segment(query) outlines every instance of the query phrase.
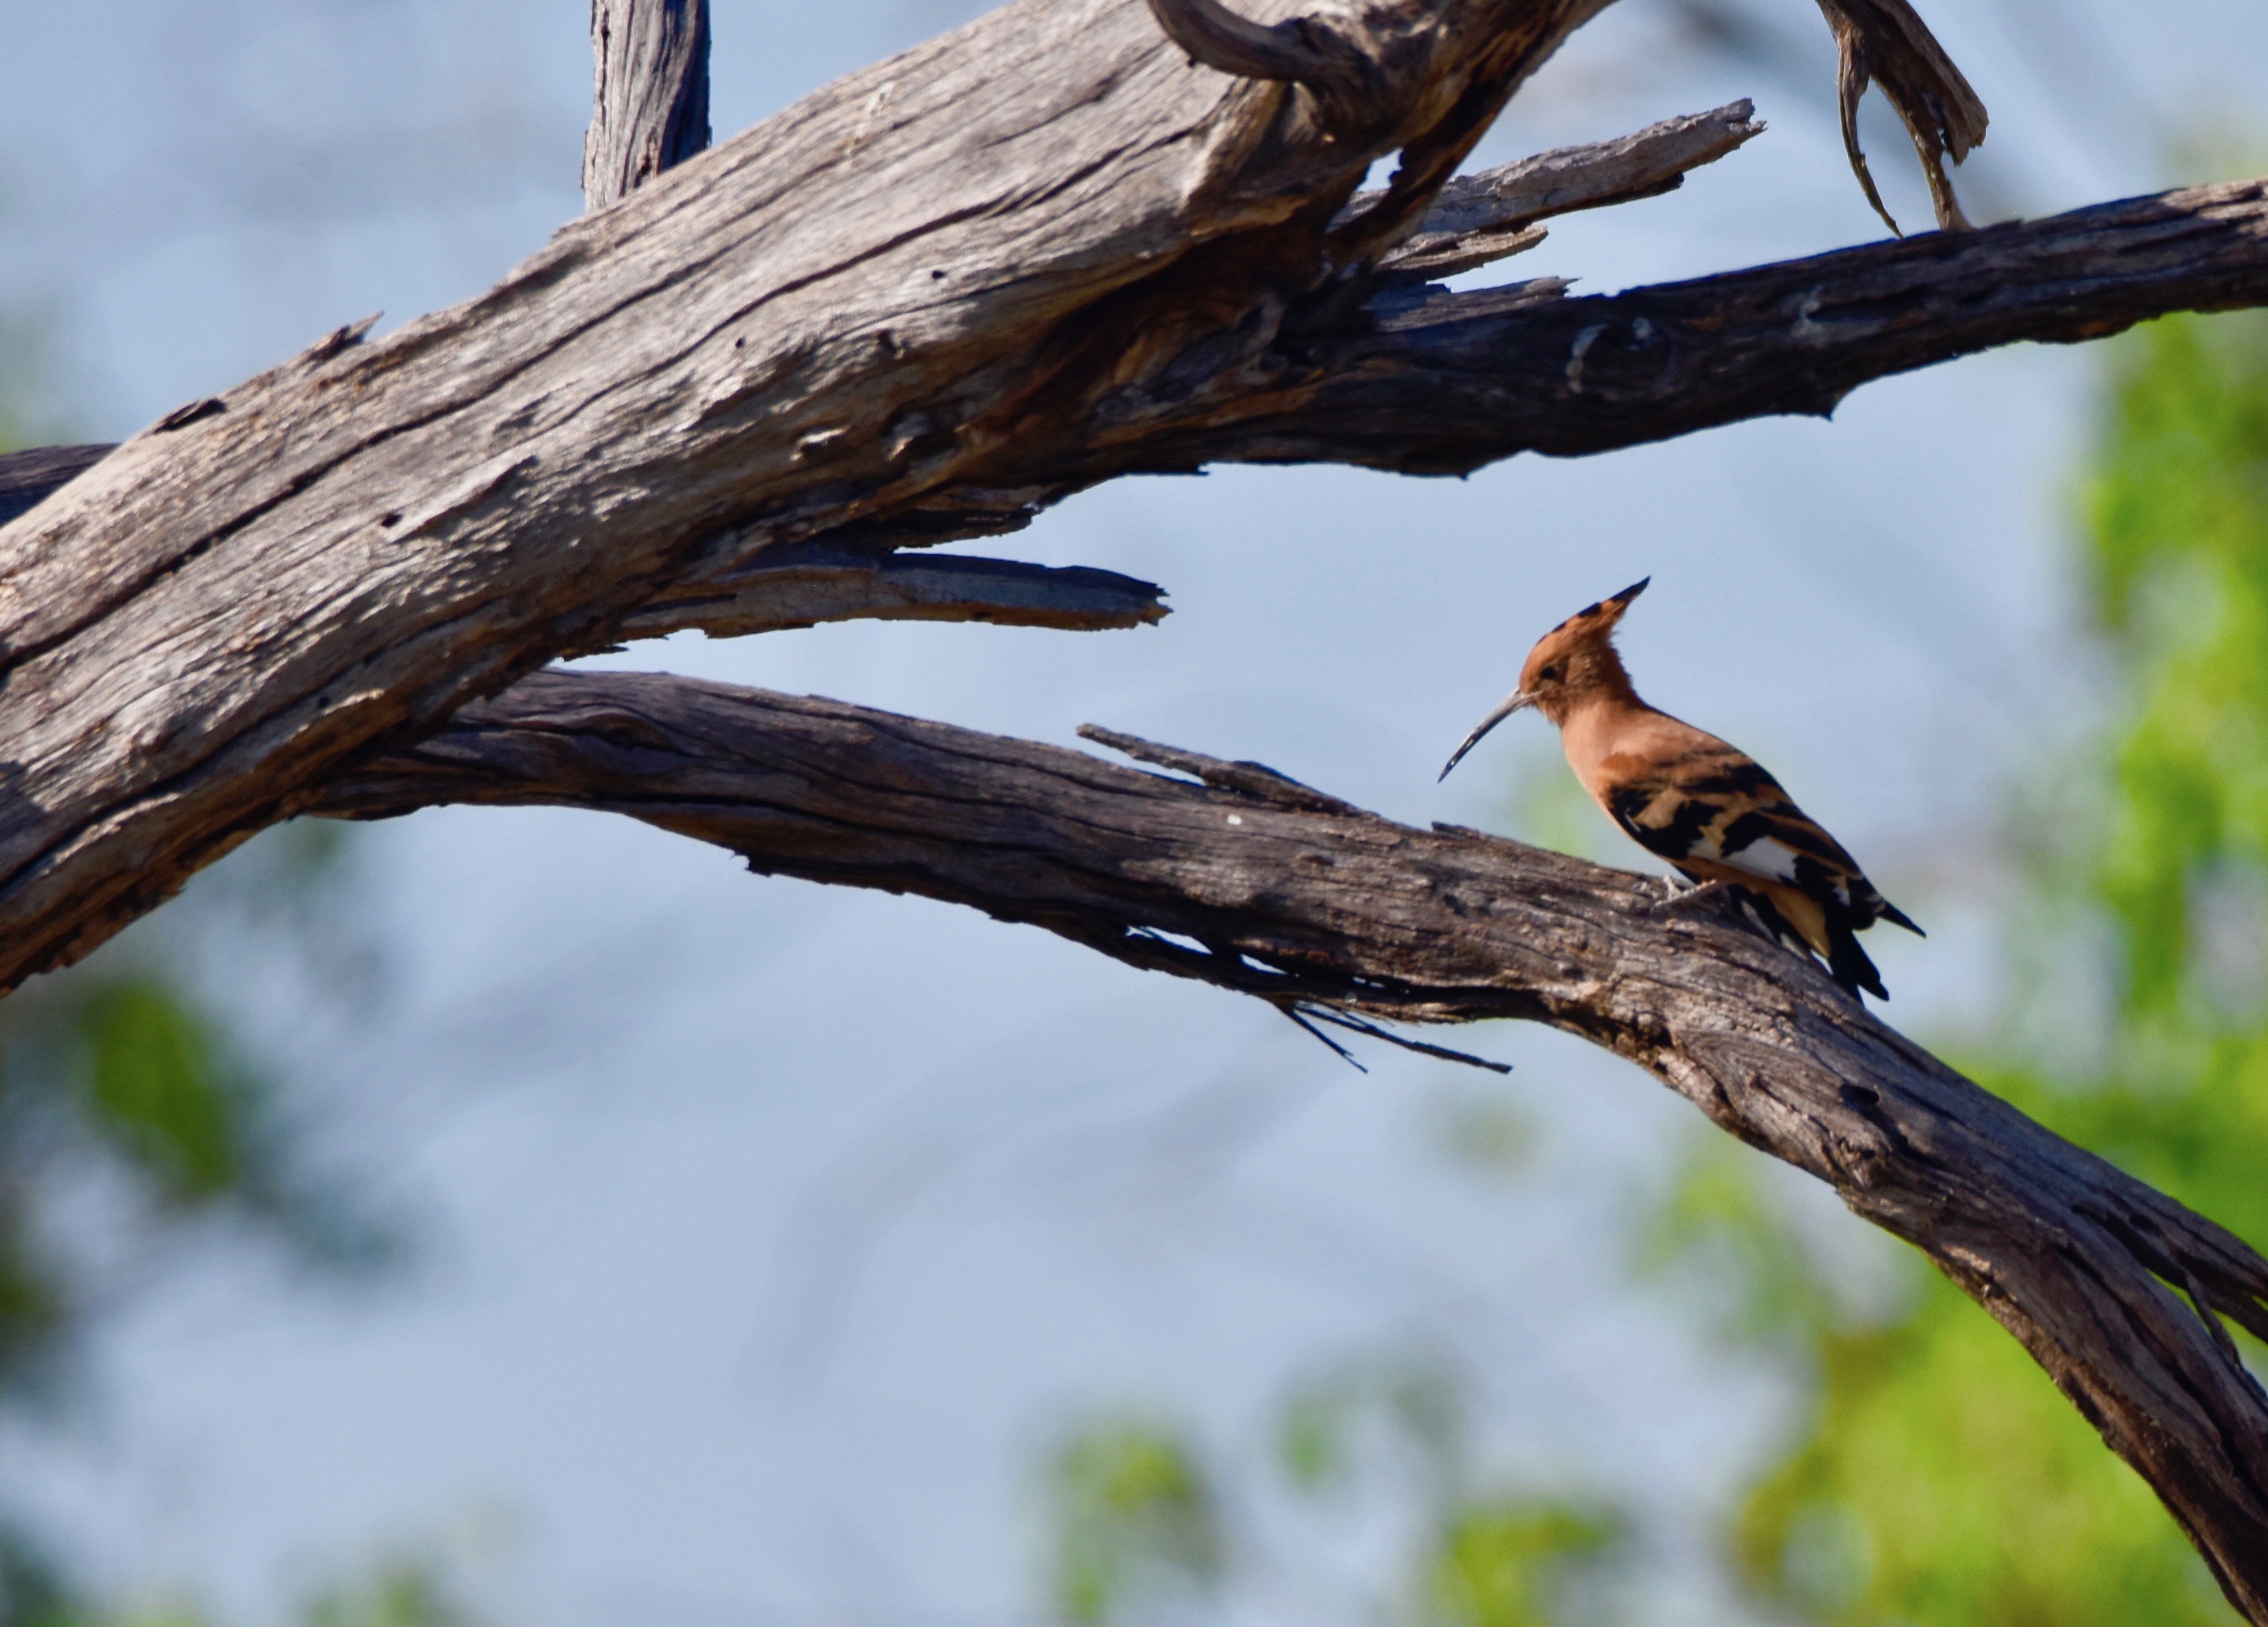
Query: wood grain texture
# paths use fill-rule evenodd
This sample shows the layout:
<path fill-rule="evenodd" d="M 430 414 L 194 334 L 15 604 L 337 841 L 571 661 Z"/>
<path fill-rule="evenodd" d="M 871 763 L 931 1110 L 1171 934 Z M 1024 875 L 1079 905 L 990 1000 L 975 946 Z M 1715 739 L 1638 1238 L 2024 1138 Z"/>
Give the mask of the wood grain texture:
<path fill-rule="evenodd" d="M 1124 395 L 1057 445 L 1027 439 L 1018 485 L 943 482 L 912 502 L 828 529 L 829 539 L 864 547 L 908 546 L 1014 531 L 1066 494 L 1122 473 L 1184 471 L 1213 461 L 1350 461 L 1413 474 L 1461 474 L 1524 451 L 1565 456 L 1594 454 L 1767 415 L 1827 415 L 1859 384 L 2018 342 L 2084 342 L 2171 312 L 2229 309 L 2268 304 L 2268 180 L 2176 190 L 1963 234 L 1933 234 L 1604 297 L 1565 299 L 1555 278 L 1471 292 L 1386 288 L 1336 322 L 1184 360 L 1176 394 L 1129 426 L 1144 403 Z M 22 512 L 107 449 L 55 448 L 0 457 L 0 511 Z M 736 571 L 760 541 L 730 527 L 704 539 L 700 570 Z"/>
<path fill-rule="evenodd" d="M 563 650 L 601 641 L 725 526 L 751 551 L 883 513 L 1014 458 L 1022 423 L 1151 379 L 1202 335 L 1275 312 L 1335 272 L 1321 230 L 1380 152 L 1403 147 L 1405 178 L 1351 236 L 1366 254 L 1405 232 L 1517 82 L 1597 0 L 1463 0 L 1416 7 L 1390 75 L 1402 116 L 1360 144 L 1320 129 L 1303 91 L 1236 81 L 1187 63 L 1143 9 L 1115 0 L 1026 0 L 836 85 L 572 225 L 489 293 L 370 343 L 354 328 L 130 441 L 0 535 L 0 988 L 83 952 L 256 828 L 290 812 L 328 769 L 393 732 L 426 728 Z"/>
<path fill-rule="evenodd" d="M 608 809 L 742 854 L 755 871 L 937 897 L 1044 928 L 1130 964 L 1202 980 L 1278 1004 L 1421 1023 L 1516 1017 L 1559 1027 L 1639 1064 L 1733 1134 L 1833 1185 L 1852 1211 L 1916 1245 L 2016 1336 L 2115 1449 L 2154 1485 L 2251 1620 L 2268 1620 L 2268 1402 L 2209 1313 L 2268 1337 L 2268 1263 L 2235 1236 L 2033 1123 L 1878 1022 L 1815 965 L 1752 930 L 1732 904 L 1653 912 L 1661 894 L 1648 880 L 1467 830 L 1401 827 L 1262 768 L 1123 743 L 1202 776 L 1207 784 L 1133 770 L 1081 754 L 847 705 L 651 674 L 545 673 L 461 712 L 443 733 L 333 782 L 321 812 L 377 818 L 443 801 Z"/>
<path fill-rule="evenodd" d="M 659 174 L 703 151 L 710 144 L 709 92 L 710 19 L 708 0 L 592 0 L 591 29 L 594 62 L 593 113 L 586 131 L 582 174 L 586 209 L 596 210 L 619 201 Z"/>

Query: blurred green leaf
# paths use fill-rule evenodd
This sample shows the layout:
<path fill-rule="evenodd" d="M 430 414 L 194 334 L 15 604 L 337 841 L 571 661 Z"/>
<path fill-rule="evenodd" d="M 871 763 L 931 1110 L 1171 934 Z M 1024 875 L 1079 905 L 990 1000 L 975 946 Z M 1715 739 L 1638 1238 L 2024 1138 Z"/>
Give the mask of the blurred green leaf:
<path fill-rule="evenodd" d="M 1466 1385 L 1454 1364 L 1436 1350 L 1419 1345 L 1395 1347 L 1329 1361 L 1293 1384 L 1279 1410 L 1277 1438 L 1278 1463 L 1293 1489 L 1314 1492 L 1341 1486 L 1357 1476 L 1365 1443 L 1382 1447 L 1415 1470 L 1415 1483 L 1425 1500 L 1439 1507 L 1462 1493 L 1470 1419 Z"/>
<path fill-rule="evenodd" d="M 367 1576 L 320 1591 L 306 1607 L 299 1616 L 304 1627 L 476 1627 L 479 1617 L 459 1599 L 440 1568 L 428 1561 L 396 1555 L 380 1561 Z"/>
<path fill-rule="evenodd" d="M 254 1093 L 243 1079 L 225 1070 L 216 1059 L 218 1047 L 209 1024 L 172 990 L 154 978 L 136 976 L 95 990 L 84 1003 L 82 1020 L 90 1056 L 90 1094 L 99 1123 L 118 1147 L 142 1166 L 165 1196 L 179 1204 L 209 1202 L 236 1187 L 245 1169 L 244 1145 Z"/>
<path fill-rule="evenodd" d="M 1343 1483 L 1349 1474 L 1351 1453 L 1349 1437 L 1359 1397 L 1344 1385 L 1310 1386 L 1297 1389 L 1282 1410 L 1278 1430 L 1278 1460 L 1285 1476 L 1296 1490 L 1313 1492 Z"/>
<path fill-rule="evenodd" d="M 1455 1627 L 1558 1627 L 1569 1619 L 1567 1597 L 1572 1585 L 1607 1559 L 1621 1526 L 1611 1513 L 1547 1499 L 1506 1497 L 1476 1501 L 1454 1511 L 1444 1522 L 1426 1568 L 1428 1615 Z"/>
<path fill-rule="evenodd" d="M 68 1307 L 55 1266 L 38 1247 L 19 1204 L 0 1201 L 0 1396 L 20 1394 L 30 1385 L 68 1321 Z M 5 1575 L 5 1553 L 0 1553 L 0 1579 Z"/>
<path fill-rule="evenodd" d="M 1175 1429 L 1151 1419 L 1106 1418 L 1077 1430 L 1060 1447 L 1054 1460 L 1049 1511 L 1053 1521 L 1052 1603 L 1057 1618 L 1083 1627 L 1129 1620 L 1173 1598 L 1207 1592 L 1223 1573 L 1226 1543 L 1218 1506 L 1190 1444 Z"/>
<path fill-rule="evenodd" d="M 1840 1320 L 1836 1299 L 1793 1229 L 1757 1182 L 1757 1152 L 1713 1132 L 1699 1138 L 1675 1185 L 1653 1216 L 1642 1239 L 1638 1263 L 1644 1272 L 1660 1278 L 1675 1269 L 1683 1279 L 1697 1285 L 1715 1333 L 1726 1340 L 1801 1344 L 1820 1337 Z"/>
<path fill-rule="evenodd" d="M 2268 320 L 2251 315 L 2154 323 L 2127 348 L 2086 504 L 2091 580 L 2122 703 L 2084 764 L 2023 795 L 2019 846 L 2029 860 L 2025 921 L 2060 943 L 2015 942 L 2013 952 L 2053 967 L 2107 954 L 2102 977 L 2043 977 L 2023 988 L 2000 1055 L 1967 1058 L 1970 1073 L 2022 1109 L 2260 1245 L 2268 1238 Z M 1815 1407 L 1790 1451 L 1750 1491 L 1737 1519 L 1734 1545 L 1741 1572 L 1759 1594 L 1800 1619 L 1842 1627 L 2192 1627 L 2237 1621 L 2170 1517 L 2013 1341 L 1948 1281 L 1933 1276 L 1910 1311 L 1869 1328 L 1829 1313 L 1793 1229 L 1736 1167 L 1685 1187 L 1659 1233 L 1660 1255 L 1716 1249 L 1746 1276 L 1745 1330 L 1797 1329 L 1816 1367 Z M 2077 1068 L 2046 1039 L 2073 1027 L 2101 1032 L 2091 1062 Z"/>
<path fill-rule="evenodd" d="M 1502 1090 L 1463 1085 L 1446 1093 L 1436 1115 L 1442 1147 L 1453 1160 L 1475 1172 L 1503 1179 L 1523 1174 L 1533 1162 L 1539 1138 L 1535 1121 L 1513 1096 Z"/>

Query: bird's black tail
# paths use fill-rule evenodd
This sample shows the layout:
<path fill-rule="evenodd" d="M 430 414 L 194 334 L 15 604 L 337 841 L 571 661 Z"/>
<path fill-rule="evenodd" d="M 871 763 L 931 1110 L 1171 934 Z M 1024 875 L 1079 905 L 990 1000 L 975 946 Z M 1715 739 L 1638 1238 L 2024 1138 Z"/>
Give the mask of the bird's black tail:
<path fill-rule="evenodd" d="M 1889 998 L 1876 968 L 1857 941 L 1850 923 L 1830 917 L 1827 926 L 1830 945 L 1829 967 L 1831 976 L 1854 997 L 1862 990 L 1884 1001 Z"/>

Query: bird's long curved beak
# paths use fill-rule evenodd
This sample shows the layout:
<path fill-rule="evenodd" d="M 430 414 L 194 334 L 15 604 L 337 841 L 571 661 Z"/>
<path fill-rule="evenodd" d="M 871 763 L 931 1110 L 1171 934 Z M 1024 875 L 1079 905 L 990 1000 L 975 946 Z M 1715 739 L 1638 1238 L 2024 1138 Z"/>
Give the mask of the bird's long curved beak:
<path fill-rule="evenodd" d="M 1520 710 L 1533 707 L 1536 703 L 1536 696 L 1528 691 L 1515 691 L 1498 704 L 1465 738 L 1452 755 L 1437 779 L 1437 784 L 1443 780 L 1474 745 L 1506 718 Z"/>

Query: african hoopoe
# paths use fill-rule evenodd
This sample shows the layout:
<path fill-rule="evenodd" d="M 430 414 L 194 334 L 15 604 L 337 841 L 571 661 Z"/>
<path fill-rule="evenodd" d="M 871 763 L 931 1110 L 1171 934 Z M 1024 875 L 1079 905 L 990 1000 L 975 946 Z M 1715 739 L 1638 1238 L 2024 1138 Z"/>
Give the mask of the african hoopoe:
<path fill-rule="evenodd" d="M 1919 934 L 1921 929 L 1880 895 L 1856 863 L 1829 833 L 1801 812 L 1767 770 L 1731 745 L 1651 707 L 1638 697 L 1610 640 L 1612 631 L 1650 578 L 1568 618 L 1534 645 L 1522 669 L 1519 688 L 1466 736 L 1440 773 L 1442 778 L 1498 722 L 1532 706 L 1559 728 L 1566 759 L 1585 789 L 1625 833 L 1698 884 L 1736 887 L 1750 895 L 1769 927 L 1811 946 L 1845 989 L 1888 998 L 1876 970 L 1853 934 L 1882 918 Z"/>

